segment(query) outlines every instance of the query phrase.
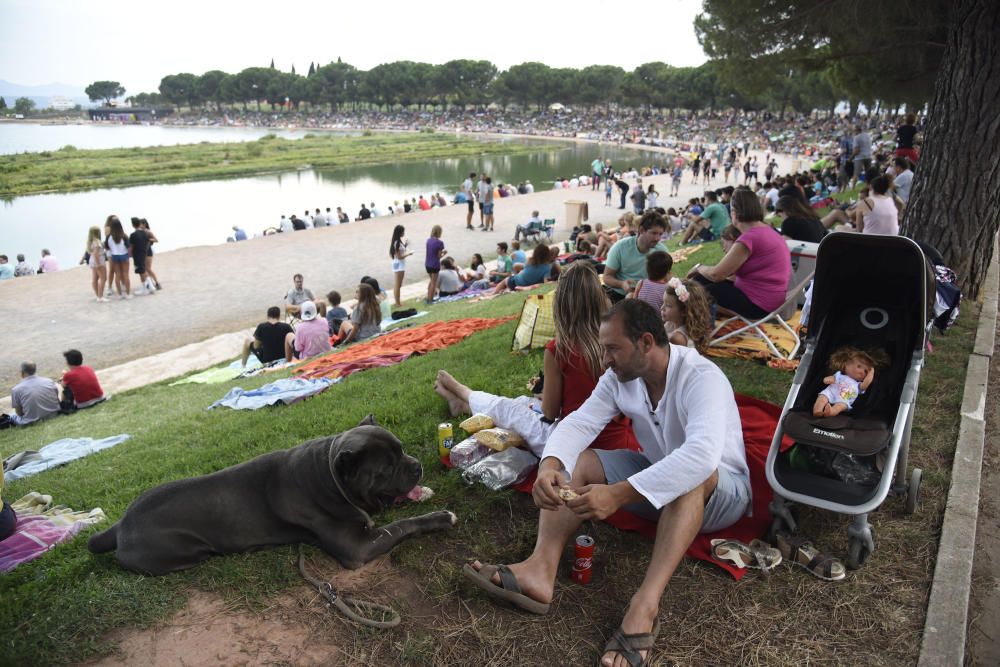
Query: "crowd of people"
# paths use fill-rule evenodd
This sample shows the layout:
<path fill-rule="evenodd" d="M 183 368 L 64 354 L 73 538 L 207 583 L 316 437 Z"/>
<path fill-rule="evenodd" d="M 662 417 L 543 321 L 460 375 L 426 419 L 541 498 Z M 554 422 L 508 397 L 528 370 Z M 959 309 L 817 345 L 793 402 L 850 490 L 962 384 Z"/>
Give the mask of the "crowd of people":
<path fill-rule="evenodd" d="M 433 386 L 454 414 L 487 414 L 497 426 L 519 433 L 540 460 L 532 493 L 539 512 L 537 541 L 528 559 L 508 565 L 468 564 L 464 576 L 488 594 L 534 614 L 547 614 L 564 546 L 585 519 L 604 519 L 623 508 L 656 523 L 656 536 L 648 569 L 605 653 L 640 665 L 659 632 L 658 607 L 666 586 L 695 536 L 731 526 L 750 512 L 750 479 L 733 388 L 721 370 L 705 358 L 717 312 L 734 313 L 754 321 L 777 309 L 785 300 L 792 273 L 787 240 L 817 242 L 830 232 L 896 235 L 909 197 L 917 151 L 903 142 L 890 154 L 874 150 L 870 133 L 859 125 L 849 137 L 843 132 L 829 155 L 819 153 L 811 168 L 779 177 L 768 154 L 763 161 L 764 183 L 757 179 L 761 162 L 742 145 L 696 146 L 686 155 L 667 156 L 665 165 L 622 172 L 596 157 L 590 174 L 572 178 L 567 187 L 603 187 L 609 204 L 613 187 L 619 189 L 621 214 L 617 230 L 581 224 L 564 247 L 547 245 L 537 238 L 529 256 L 521 247 L 521 237 L 539 229 L 537 211 L 511 242 L 497 242 L 495 268 L 489 268 L 482 253 L 473 253 L 464 269 L 447 251 L 441 225 L 433 225 L 424 246 L 424 267 L 428 277 L 427 304 L 472 287 L 502 292 L 558 281 L 552 310 L 556 334 L 543 353 L 544 379 L 540 405 L 472 389 L 441 369 Z M 241 349 L 244 366 L 252 353 L 263 363 L 309 359 L 348 343 L 372 338 L 401 303 L 407 260 L 415 254 L 402 223 L 395 226 L 387 249 L 394 278 L 392 301 L 371 276 L 362 277 L 354 291 L 355 305 L 349 313 L 335 289 L 319 299 L 297 273 L 281 307 L 273 305 Z M 36 376 L 34 364 L 25 361 L 12 396 L 15 414 L 3 416 L 3 425 L 24 425 L 57 414 L 69 405 L 82 409 L 105 399 L 94 374 L 77 350 L 68 350 L 61 402 L 54 381 Z M 128 253 L 142 282 L 155 281 L 147 254 L 153 239 L 144 220 L 132 219 L 134 232 L 127 238 L 117 217 L 110 216 L 103 240 L 95 227 L 87 240 L 97 299 L 102 300 L 106 262 L 119 293 L 129 294 Z M 670 173 L 674 183 L 690 167 L 694 183 L 712 184 L 721 168 L 724 186 L 708 190 L 680 210 L 662 208 L 655 186 L 642 184 L 644 174 Z M 488 175 L 468 174 L 458 193 L 467 208 L 466 229 L 492 231 L 497 190 Z M 685 244 L 719 242 L 726 252 L 716 264 L 695 264 L 683 278 L 673 275 L 673 260 L 662 240 L 673 233 Z M 862 185 L 857 202 L 843 202 L 822 218 L 815 211 L 836 202 L 829 195 Z M 306 215 L 313 227 L 351 222 L 329 210 Z M 306 229 L 303 219 L 292 216 L 279 231 Z M 738 163 L 744 183 L 727 184 Z M 915 125 L 908 118 L 897 135 L 904 138 Z M 359 221 L 372 217 L 375 204 L 359 212 Z"/>
<path fill-rule="evenodd" d="M 179 126 L 224 126 L 358 130 L 399 130 L 521 135 L 594 140 L 617 144 L 632 144 L 664 147 L 687 151 L 697 144 L 730 145 L 750 150 L 810 156 L 829 149 L 844 130 L 852 126 L 854 117 L 818 112 L 810 114 L 791 113 L 779 115 L 766 111 L 719 110 L 698 112 L 593 108 L 528 110 L 513 108 L 450 109 L 444 110 L 401 110 L 344 109 L 333 112 L 315 109 L 309 111 L 276 113 L 232 110 L 195 112 L 168 116 L 157 122 Z M 867 117 L 875 140 L 895 141 L 896 126 L 893 118 L 887 114 Z"/>

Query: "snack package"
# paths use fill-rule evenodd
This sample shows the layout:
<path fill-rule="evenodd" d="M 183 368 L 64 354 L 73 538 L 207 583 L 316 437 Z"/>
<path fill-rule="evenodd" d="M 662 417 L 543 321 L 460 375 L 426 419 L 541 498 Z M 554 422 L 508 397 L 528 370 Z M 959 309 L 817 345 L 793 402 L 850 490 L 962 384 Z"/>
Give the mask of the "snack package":
<path fill-rule="evenodd" d="M 470 437 L 455 445 L 451 448 L 449 456 L 451 464 L 455 467 L 465 469 L 489 455 L 493 453 L 493 450 L 477 442 L 474 437 Z"/>
<path fill-rule="evenodd" d="M 526 444 L 523 438 L 519 435 L 509 430 L 498 428 L 490 428 L 478 431 L 474 434 L 474 438 L 480 443 L 498 452 L 501 452 L 513 447 L 519 447 Z"/>
<path fill-rule="evenodd" d="M 488 456 L 467 468 L 463 474 L 463 479 L 469 484 L 479 481 L 492 490 L 496 491 L 521 482 L 525 480 L 537 466 L 538 458 L 526 450 L 514 448 Z"/>
<path fill-rule="evenodd" d="M 492 428 L 496 425 L 490 416 L 483 414 L 475 414 L 458 424 L 466 433 L 473 434 L 481 430 Z"/>

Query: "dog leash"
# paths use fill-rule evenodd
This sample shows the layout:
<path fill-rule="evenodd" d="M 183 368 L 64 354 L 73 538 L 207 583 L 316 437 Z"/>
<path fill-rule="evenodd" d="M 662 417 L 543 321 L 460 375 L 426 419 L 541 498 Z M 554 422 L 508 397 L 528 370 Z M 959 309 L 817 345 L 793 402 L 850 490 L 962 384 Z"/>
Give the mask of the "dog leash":
<path fill-rule="evenodd" d="M 338 594 L 329 582 L 321 581 L 309 575 L 305 566 L 305 557 L 301 544 L 298 548 L 298 568 L 301 575 L 307 582 L 314 586 L 321 595 L 325 598 L 330 606 L 336 609 L 353 621 L 366 626 L 383 629 L 394 627 L 400 623 L 401 619 L 400 615 L 392 608 L 378 603 L 360 600 Z M 353 609 L 373 614 L 380 613 L 389 616 L 388 620 L 376 620 L 362 616 Z"/>

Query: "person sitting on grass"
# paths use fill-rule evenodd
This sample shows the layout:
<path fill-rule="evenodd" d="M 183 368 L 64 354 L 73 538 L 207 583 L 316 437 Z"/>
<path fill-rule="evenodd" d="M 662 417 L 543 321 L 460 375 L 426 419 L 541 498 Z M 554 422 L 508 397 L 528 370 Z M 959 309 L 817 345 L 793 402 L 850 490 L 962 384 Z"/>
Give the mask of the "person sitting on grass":
<path fill-rule="evenodd" d="M 341 305 L 342 297 L 338 291 L 334 290 L 327 294 L 328 307 L 326 317 L 330 336 L 336 336 L 340 330 L 342 324 L 349 316 L 346 310 Z"/>
<path fill-rule="evenodd" d="M 60 411 L 59 392 L 58 385 L 50 379 L 36 375 L 36 366 L 33 362 L 25 361 L 20 365 L 21 382 L 14 386 L 11 393 L 11 402 L 15 412 L 11 414 L 0 414 L 0 428 L 7 428 L 13 426 L 24 426 L 58 415 Z"/>
<path fill-rule="evenodd" d="M 327 324 L 324 318 L 319 318 L 319 309 L 313 301 L 306 301 L 301 304 L 300 314 L 301 320 L 296 329 L 294 337 L 291 341 L 292 349 L 286 351 L 286 358 L 293 350 L 296 357 L 301 360 L 327 353 L 331 349 Z"/>
<path fill-rule="evenodd" d="M 543 283 L 547 280 L 558 279 L 558 266 L 555 262 L 549 247 L 543 244 L 539 244 L 534 248 L 529 263 L 519 272 L 496 285 L 495 292 L 501 293 L 507 290 L 513 291 L 519 287 L 528 287 Z"/>
<path fill-rule="evenodd" d="M 268 364 L 283 358 L 290 363 L 292 359 L 291 349 L 293 345 L 285 341 L 294 341 L 294 331 L 288 323 L 281 321 L 281 309 L 277 306 L 272 306 L 267 309 L 266 315 L 267 319 L 256 327 L 252 336 L 244 340 L 241 363 L 245 368 L 251 351 L 262 364 Z"/>
<path fill-rule="evenodd" d="M 648 303 L 659 311 L 663 304 L 663 298 L 667 283 L 671 276 L 673 260 L 670 254 L 664 251 L 656 251 L 649 254 L 646 259 L 646 266 L 647 278 L 638 281 L 630 297 L 640 299 Z"/>
<path fill-rule="evenodd" d="M 682 239 L 682 244 L 692 242 L 696 237 L 704 241 L 711 241 L 719 238 L 724 227 L 730 223 L 730 216 L 724 205 L 720 203 L 718 194 L 714 191 L 705 191 L 704 196 L 706 204 L 705 209 L 697 213 L 689 212 L 690 225 L 685 229 Z"/>
<path fill-rule="evenodd" d="M 63 374 L 61 382 L 63 386 L 63 403 L 66 408 L 77 409 L 84 409 L 106 400 L 105 395 L 94 370 L 89 366 L 83 365 L 82 353 L 75 349 L 64 351 L 63 355 L 69 367 Z"/>
<path fill-rule="evenodd" d="M 470 261 L 470 267 L 460 272 L 462 278 L 467 284 L 473 281 L 484 279 L 488 273 L 481 253 L 474 253 Z"/>
<path fill-rule="evenodd" d="M 554 293 L 553 314 L 556 337 L 545 346 L 541 404 L 531 396 L 510 398 L 472 390 L 459 382 L 444 369 L 438 372 L 434 387 L 436 392 L 447 401 L 452 417 L 464 414 L 485 414 L 491 417 L 498 427 L 512 430 L 522 436 L 536 455 L 541 454 L 549 435 L 557 422 L 579 408 L 589 395 L 605 370 L 598 338 L 601 317 L 610 307 L 595 270 L 583 262 L 566 268 Z M 600 449 L 637 448 L 637 443 L 627 420 L 616 419 L 611 421 L 590 445 Z"/>
<path fill-rule="evenodd" d="M 649 252 L 668 250 L 660 241 L 666 229 L 666 223 L 662 215 L 655 211 L 648 211 L 641 217 L 638 234 L 620 239 L 609 251 L 605 265 L 604 276 L 604 284 L 613 303 L 620 300 L 632 291 L 639 280 L 648 277 L 646 273 L 646 258 Z"/>
<path fill-rule="evenodd" d="M 537 615 L 550 611 L 556 575 L 567 541 L 577 534 L 583 520 L 603 520 L 622 508 L 656 523 L 656 535 L 647 570 L 619 626 L 606 645 L 601 665 L 644 665 L 660 630 L 659 603 L 671 578 L 697 534 L 719 531 L 740 520 L 750 508 L 750 486 L 739 414 L 731 385 L 719 368 L 692 349 L 669 344 L 659 313 L 642 300 L 622 300 L 602 317 L 599 333 L 603 359 L 609 367 L 584 405 L 558 423 L 546 442 L 531 495 L 540 509 L 536 544 L 528 559 L 509 565 L 485 565 L 477 560 L 463 568 L 463 575 L 489 595 Z M 619 412 L 631 418 L 641 451 L 589 449 L 588 445 Z M 568 487 L 577 495 L 568 501 L 559 493 Z"/>
<path fill-rule="evenodd" d="M 506 242 L 499 242 L 497 245 L 497 269 L 489 272 L 489 279 L 490 283 L 497 283 L 513 274 L 513 263 L 511 257 L 508 253 L 508 246 Z"/>
<path fill-rule="evenodd" d="M 455 266 L 454 261 L 451 257 L 446 257 L 441 260 L 441 266 L 438 278 L 439 297 L 443 297 L 452 296 L 462 291 L 463 287 L 463 282 Z"/>
<path fill-rule="evenodd" d="M 302 275 L 297 273 L 293 277 L 294 288 L 289 289 L 285 297 L 285 306 L 286 316 L 299 317 L 302 304 L 307 301 L 315 301 L 311 290 L 303 287 L 304 279 Z"/>
<path fill-rule="evenodd" d="M 375 291 L 368 283 L 360 283 L 356 292 L 356 304 L 351 314 L 350 319 L 341 325 L 340 334 L 341 339 L 338 344 L 345 344 L 366 339 L 378 334 L 381 330 L 381 314 Z"/>
<path fill-rule="evenodd" d="M 527 262 L 527 254 L 522 250 L 520 241 L 511 241 L 511 260 L 513 264 L 513 270 L 516 272 L 520 270 L 516 265 L 520 264 L 522 268 Z"/>

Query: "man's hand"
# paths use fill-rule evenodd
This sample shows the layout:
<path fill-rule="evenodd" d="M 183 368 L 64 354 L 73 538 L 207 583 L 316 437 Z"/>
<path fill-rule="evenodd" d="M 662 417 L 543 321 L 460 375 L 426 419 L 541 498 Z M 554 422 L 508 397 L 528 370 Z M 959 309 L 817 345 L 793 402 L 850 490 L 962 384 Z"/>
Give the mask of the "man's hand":
<path fill-rule="evenodd" d="M 546 458 L 541 462 L 532 491 L 532 496 L 536 505 L 542 509 L 553 511 L 558 510 L 564 502 L 559 495 L 560 488 L 567 486 L 569 482 L 560 461 L 554 458 Z"/>
<path fill-rule="evenodd" d="M 621 492 L 617 485 L 610 486 L 605 484 L 591 484 L 578 489 L 578 498 L 566 502 L 567 507 L 581 518 L 585 520 L 592 519 L 602 520 L 613 514 L 624 504 Z"/>

